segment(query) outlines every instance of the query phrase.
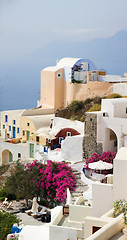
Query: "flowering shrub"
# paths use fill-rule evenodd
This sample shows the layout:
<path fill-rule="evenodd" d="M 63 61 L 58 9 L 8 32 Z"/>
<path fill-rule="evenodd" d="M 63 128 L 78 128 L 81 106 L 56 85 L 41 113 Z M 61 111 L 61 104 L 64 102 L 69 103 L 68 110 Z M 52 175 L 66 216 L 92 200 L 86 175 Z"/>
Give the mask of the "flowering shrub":
<path fill-rule="evenodd" d="M 90 158 L 86 159 L 86 163 L 85 168 L 88 169 L 88 164 L 91 163 L 96 162 L 100 160 L 104 161 L 105 162 L 113 164 L 113 159 L 115 158 L 116 154 L 116 152 L 115 152 L 107 151 L 109 152 L 104 152 L 102 153 L 104 154 L 100 155 L 96 153 L 92 154 Z"/>
<path fill-rule="evenodd" d="M 47 164 L 42 164 L 36 160 L 31 164 L 27 164 L 27 170 L 28 174 L 31 174 L 33 183 L 35 184 L 36 192 L 37 196 L 39 196 L 44 200 L 45 198 L 47 205 L 53 206 L 52 205 L 53 203 L 58 204 L 66 200 L 67 194 L 67 188 L 74 191 L 76 186 L 75 176 L 72 172 L 72 169 L 66 163 L 60 162 L 53 162 L 50 160 L 47 161 Z"/>
<path fill-rule="evenodd" d="M 11 234 L 13 235 L 10 235 L 9 240 L 18 240 L 18 238 L 19 237 L 15 236 L 15 234 Z"/>

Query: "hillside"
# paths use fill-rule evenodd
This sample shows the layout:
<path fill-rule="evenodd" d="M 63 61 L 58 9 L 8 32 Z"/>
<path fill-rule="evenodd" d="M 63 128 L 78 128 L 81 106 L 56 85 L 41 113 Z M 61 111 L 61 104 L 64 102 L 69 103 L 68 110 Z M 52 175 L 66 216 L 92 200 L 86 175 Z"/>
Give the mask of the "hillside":
<path fill-rule="evenodd" d="M 84 122 L 85 118 L 85 112 L 101 111 L 101 102 L 102 98 L 98 97 L 96 97 L 92 99 L 88 98 L 86 100 L 82 101 L 75 100 L 71 102 L 68 106 L 69 107 L 58 109 L 57 110 L 55 114 L 56 117 L 60 117 L 73 120 L 78 120 Z M 109 95 L 105 98 L 121 98 L 122 96 L 118 94 L 114 93 Z"/>

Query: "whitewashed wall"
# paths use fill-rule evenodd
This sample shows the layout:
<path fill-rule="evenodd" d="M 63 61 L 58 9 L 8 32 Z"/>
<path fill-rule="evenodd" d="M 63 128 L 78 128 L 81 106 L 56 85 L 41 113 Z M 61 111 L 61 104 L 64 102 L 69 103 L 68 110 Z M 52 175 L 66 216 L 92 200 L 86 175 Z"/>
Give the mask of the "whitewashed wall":
<path fill-rule="evenodd" d="M 117 118 L 111 118 L 105 117 L 103 118 L 99 118 L 98 125 L 98 141 L 100 141 L 104 142 L 104 151 L 105 151 L 110 148 L 111 145 L 110 144 L 106 139 L 106 132 L 105 132 L 107 128 L 108 128 L 114 131 L 117 137 L 118 143 L 118 148 L 119 150 L 122 146 L 127 147 L 127 119 Z"/>
<path fill-rule="evenodd" d="M 65 240 L 69 239 L 70 240 L 76 240 L 77 233 L 77 229 L 75 228 L 66 227 L 58 226 L 49 226 L 49 240 Z"/>
<path fill-rule="evenodd" d="M 108 113 L 108 117 L 113 117 L 114 115 L 114 106 L 112 104 L 111 100 L 107 99 L 102 99 L 101 105 L 102 103 L 101 107 L 101 111 L 106 112 Z"/>
<path fill-rule="evenodd" d="M 34 157 L 35 155 L 36 148 L 38 148 L 38 146 L 36 145 L 37 144 L 29 141 L 27 143 L 15 144 L 13 144 L 5 142 L 1 142 L 0 145 L 0 165 L 2 165 L 2 152 L 5 150 L 9 150 L 12 154 L 13 158 L 13 162 L 14 161 L 18 160 L 18 153 L 21 153 L 21 160 L 25 162 L 28 162 L 26 161 L 30 160 L 30 143 L 33 143 L 34 145 Z"/>
<path fill-rule="evenodd" d="M 83 137 L 79 135 L 71 137 L 66 137 L 66 139 L 62 141 L 61 148 L 61 150 L 62 158 L 69 161 L 73 162 L 82 161 L 83 157 Z"/>
<path fill-rule="evenodd" d="M 87 216 L 92 216 L 92 207 L 87 206 L 73 205 L 69 205 L 69 219 L 70 221 L 79 222 L 84 222 L 84 218 Z"/>
<path fill-rule="evenodd" d="M 55 117 L 53 119 L 53 124 L 52 131 L 50 131 L 57 134 L 58 132 L 59 131 L 63 128 L 72 128 L 76 130 L 83 135 L 84 135 L 84 123 L 80 121 L 73 121 L 65 118 Z"/>
<path fill-rule="evenodd" d="M 127 201 L 127 184 L 126 186 L 127 180 L 127 148 L 121 148 L 118 152 L 115 158 L 114 163 L 114 173 L 113 180 L 114 188 L 114 192 L 113 197 L 114 201 L 122 199 L 126 199 Z"/>
<path fill-rule="evenodd" d="M 11 110 L 9 111 L 2 111 L 1 114 L 1 136 L 4 140 L 5 138 L 5 131 L 6 129 L 6 131 L 10 136 L 10 138 L 13 138 L 13 131 L 12 127 L 14 126 L 16 129 L 16 133 L 15 131 L 16 138 L 19 138 L 20 136 L 20 122 L 21 116 L 24 111 L 25 110 Z M 8 121 L 6 123 L 5 120 L 5 115 L 9 116 L 8 117 Z M 11 126 L 11 131 L 9 131 L 9 126 Z M 17 133 L 17 128 L 19 128 L 19 133 Z M 15 120 L 15 124 L 13 124 L 13 120 Z M 5 125 L 5 130 L 4 128 L 3 130 L 3 125 Z"/>
<path fill-rule="evenodd" d="M 117 84 L 113 84 L 113 93 L 117 93 L 123 96 L 127 96 L 127 83 L 115 83 Z"/>
<path fill-rule="evenodd" d="M 113 208 L 113 185 L 109 184 L 95 183 L 93 183 L 92 186 L 92 199 L 93 215 L 95 217 L 99 217 L 106 213 L 108 211 Z"/>
<path fill-rule="evenodd" d="M 108 113 L 108 117 L 126 118 L 127 118 L 126 107 L 127 109 L 127 98 L 118 98 L 116 99 L 102 99 L 102 104 L 101 109 L 102 111 L 106 111 Z"/>

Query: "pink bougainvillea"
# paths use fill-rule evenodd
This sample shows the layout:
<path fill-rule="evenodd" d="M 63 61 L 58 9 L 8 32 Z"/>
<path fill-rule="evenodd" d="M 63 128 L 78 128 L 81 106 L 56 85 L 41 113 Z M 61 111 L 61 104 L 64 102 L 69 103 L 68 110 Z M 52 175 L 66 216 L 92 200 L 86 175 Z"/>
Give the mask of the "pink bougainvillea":
<path fill-rule="evenodd" d="M 53 162 L 49 160 L 48 159 L 47 164 L 43 164 L 37 161 L 35 161 L 31 164 L 27 164 L 27 171 L 33 176 L 31 180 L 35 183 L 36 189 L 36 194 L 47 200 L 47 202 L 53 203 L 57 203 L 58 204 L 66 200 L 67 194 L 67 188 L 74 191 L 76 186 L 75 176 L 72 171 L 72 168 L 67 165 L 66 163 L 60 162 Z"/>
<path fill-rule="evenodd" d="M 88 169 L 88 164 L 91 163 L 96 162 L 100 160 L 101 160 L 105 162 L 113 164 L 113 159 L 115 158 L 116 154 L 116 152 L 107 151 L 109 152 L 104 152 L 102 153 L 104 154 L 100 155 L 96 153 L 92 154 L 90 158 L 86 159 L 85 168 Z"/>

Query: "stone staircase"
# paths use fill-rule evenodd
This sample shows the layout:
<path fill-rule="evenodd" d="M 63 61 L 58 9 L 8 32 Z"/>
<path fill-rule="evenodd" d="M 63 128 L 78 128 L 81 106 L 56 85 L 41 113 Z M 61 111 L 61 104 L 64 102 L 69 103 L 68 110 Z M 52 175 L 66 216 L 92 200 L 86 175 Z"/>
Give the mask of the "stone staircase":
<path fill-rule="evenodd" d="M 75 174 L 76 178 L 76 187 L 75 191 L 71 191 L 72 203 L 73 205 L 76 200 L 76 198 L 82 196 L 82 193 L 88 189 L 88 185 L 84 183 L 81 179 L 81 173 L 78 171 L 74 169 L 73 172 Z"/>

